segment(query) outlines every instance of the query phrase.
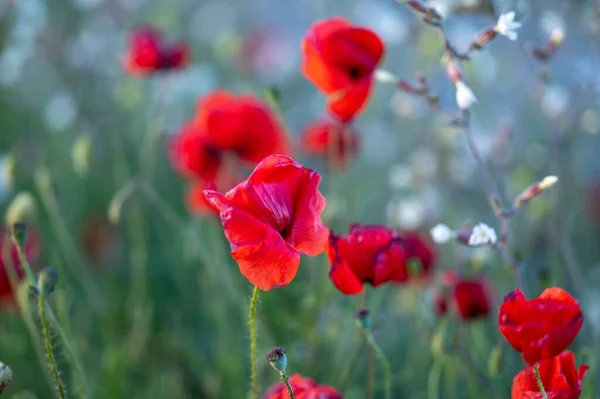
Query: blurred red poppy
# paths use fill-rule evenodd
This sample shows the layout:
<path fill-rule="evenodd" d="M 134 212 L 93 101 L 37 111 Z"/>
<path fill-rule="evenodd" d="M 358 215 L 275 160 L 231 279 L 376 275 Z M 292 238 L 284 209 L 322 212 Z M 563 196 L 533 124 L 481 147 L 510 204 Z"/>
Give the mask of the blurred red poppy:
<path fill-rule="evenodd" d="M 24 270 L 18 256 L 17 247 L 13 244 L 9 230 L 3 229 L 0 233 L 0 248 L 1 252 L 0 261 L 0 305 L 10 305 L 15 303 L 14 293 L 11 281 L 11 272 L 14 271 L 14 276 L 20 281 L 24 275 Z M 38 255 L 40 250 L 40 240 L 36 230 L 30 227 L 28 233 L 28 239 L 25 248 L 25 254 L 30 265 Z"/>
<path fill-rule="evenodd" d="M 328 97 L 328 108 L 331 113 L 343 122 L 347 122 L 354 118 L 363 108 L 367 101 L 370 94 L 374 72 L 384 53 L 384 46 L 380 38 L 373 32 L 365 28 L 352 26 L 349 22 L 340 18 L 331 18 L 312 24 L 302 42 L 303 59 L 302 71 L 306 78 Z"/>
<path fill-rule="evenodd" d="M 319 385 L 311 379 L 303 377 L 298 374 L 294 374 L 288 379 L 296 399 L 343 399 L 343 395 L 333 388 L 333 387 L 325 385 Z M 279 382 L 269 388 L 262 399 L 288 399 L 289 397 L 286 386 L 283 382 Z"/>
<path fill-rule="evenodd" d="M 224 195 L 215 191 L 209 190 L 204 191 L 205 197 L 214 208 L 219 211 L 225 234 L 231 245 L 232 255 L 239 265 L 241 273 L 254 285 L 263 290 L 269 290 L 285 286 L 291 282 L 295 276 L 300 262 L 300 252 L 314 257 L 324 250 L 329 230 L 322 222 L 320 216 L 325 206 L 325 199 L 317 189 L 321 178 L 317 172 L 306 168 L 285 155 L 271 155 L 259 163 L 248 179 L 235 187 Z"/>
<path fill-rule="evenodd" d="M 149 26 L 143 26 L 133 31 L 130 36 L 128 50 L 124 57 L 123 64 L 125 69 L 130 75 L 137 76 L 146 76 L 161 71 L 184 68 L 188 63 L 190 58 L 190 51 L 189 47 L 186 43 L 180 42 L 171 45 L 167 45 L 163 42 L 163 38 L 161 32 Z"/>
<path fill-rule="evenodd" d="M 105 217 L 100 217 L 96 216 L 89 219 L 84 224 L 81 235 L 82 246 L 87 257 L 94 262 L 101 263 L 106 263 L 108 260 L 114 253 L 118 242 L 115 230 Z"/>
<path fill-rule="evenodd" d="M 198 104 L 195 123 L 205 131 L 211 142 L 221 149 L 233 151 L 242 159 L 255 165 L 269 155 L 274 154 L 289 154 L 290 150 L 286 135 L 275 116 L 269 107 L 251 95 L 242 95 L 238 96 L 223 90 L 217 90 L 201 98 Z"/>
<path fill-rule="evenodd" d="M 306 154 L 323 157 L 327 161 L 330 166 L 344 169 L 347 165 L 348 161 L 356 155 L 359 145 L 359 140 L 358 136 L 354 130 L 341 124 L 330 121 L 320 121 L 309 126 L 304 130 L 300 136 L 300 141 L 301 147 Z"/>
<path fill-rule="evenodd" d="M 453 292 L 454 301 L 456 305 L 459 317 L 464 320 L 473 320 L 485 317 L 489 315 L 491 309 L 490 302 L 490 296 L 488 290 L 488 286 L 485 280 L 481 278 L 471 279 L 460 278 L 454 285 Z"/>
<path fill-rule="evenodd" d="M 581 393 L 582 383 L 588 369 L 588 365 L 581 365 L 576 369 L 575 357 L 573 353 L 569 351 L 565 351 L 554 357 L 541 361 L 539 365 L 539 372 L 542 383 L 549 399 L 578 399 Z M 532 366 L 527 366 L 516 375 L 513 380 L 511 399 L 537 399 L 542 397 Z"/>
<path fill-rule="evenodd" d="M 449 307 L 449 303 L 448 298 L 442 290 L 436 289 L 433 293 L 433 302 L 434 310 L 435 314 L 439 317 L 443 317 L 448 313 Z"/>
<path fill-rule="evenodd" d="M 538 298 L 528 300 L 522 292 L 517 289 L 506 296 L 499 310 L 498 322 L 500 331 L 515 350 L 522 354 L 525 362 L 532 365 L 542 360 L 554 357 L 567 348 L 575 338 L 583 325 L 583 316 L 578 302 L 565 291 L 559 288 L 554 287 L 546 289 Z"/>
<path fill-rule="evenodd" d="M 429 277 L 430 277 L 437 258 L 434 246 L 429 241 L 419 234 L 415 232 L 405 232 L 400 233 L 402 239 L 401 243 L 405 250 L 406 254 L 406 262 L 409 263 L 413 262 L 413 266 L 419 266 L 411 271 L 411 279 L 414 281 L 428 281 Z"/>
<path fill-rule="evenodd" d="M 209 181 L 213 181 L 216 177 L 221 164 L 222 150 L 209 139 L 203 130 L 193 123 L 186 123 L 181 129 L 173 138 L 170 144 L 169 151 L 170 160 L 174 168 L 182 177 L 195 179 L 200 178 Z"/>

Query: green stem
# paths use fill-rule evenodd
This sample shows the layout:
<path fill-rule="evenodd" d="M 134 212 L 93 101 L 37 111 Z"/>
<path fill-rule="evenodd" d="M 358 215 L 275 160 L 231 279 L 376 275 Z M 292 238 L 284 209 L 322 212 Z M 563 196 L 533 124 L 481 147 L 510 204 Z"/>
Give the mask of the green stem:
<path fill-rule="evenodd" d="M 370 330 L 366 329 L 363 329 L 363 333 L 371 350 L 375 353 L 376 357 L 380 360 L 384 369 L 384 377 L 385 385 L 386 399 L 392 399 L 392 375 L 391 366 L 388 360 L 383 352 L 379 346 L 376 342 Z"/>
<path fill-rule="evenodd" d="M 251 399 L 258 399 L 258 392 L 259 390 L 257 368 L 257 338 L 256 315 L 256 311 L 259 294 L 259 289 L 255 286 L 250 301 L 248 318 L 249 316 L 250 336 L 250 351 L 251 385 Z"/>
<path fill-rule="evenodd" d="M 286 373 L 281 373 L 281 378 L 284 382 L 288 391 L 289 399 L 295 399 L 295 397 L 293 391 L 289 382 L 289 379 Z"/>
<path fill-rule="evenodd" d="M 540 389 L 540 393 L 542 394 L 543 399 L 548 399 L 548 397 L 543 385 L 539 371 L 539 363 L 536 363 L 533 368 L 537 383 Z"/>
<path fill-rule="evenodd" d="M 42 329 L 42 335 L 44 343 L 44 347 L 49 367 L 55 383 L 59 399 L 66 399 L 66 393 L 64 385 L 60 377 L 60 373 L 58 369 L 52 348 L 50 329 L 46 314 L 45 293 L 38 293 L 38 309 L 39 317 Z"/>
<path fill-rule="evenodd" d="M 84 391 L 84 398 L 87 394 L 88 390 L 87 380 L 84 373 L 82 365 L 74 349 L 71 345 L 68 337 L 54 313 L 49 306 L 47 310 L 44 306 L 44 309 L 37 309 L 40 314 L 40 319 L 42 323 L 42 327 L 44 330 L 44 323 L 46 324 L 46 328 L 48 328 L 47 320 L 48 316 L 52 322 L 54 328 L 56 329 L 65 348 L 70 362 L 74 367 L 79 375 L 81 385 Z M 13 238 L 14 243 L 17 250 L 19 261 L 26 273 L 28 279 L 31 286 L 36 287 L 37 285 L 37 280 L 27 259 L 26 255 L 22 246 Z M 44 295 L 41 292 L 39 302 L 44 303 L 45 301 Z M 46 354 L 48 357 L 48 350 L 47 343 L 44 341 Z M 55 378 L 54 373 L 53 374 L 53 378 Z"/>

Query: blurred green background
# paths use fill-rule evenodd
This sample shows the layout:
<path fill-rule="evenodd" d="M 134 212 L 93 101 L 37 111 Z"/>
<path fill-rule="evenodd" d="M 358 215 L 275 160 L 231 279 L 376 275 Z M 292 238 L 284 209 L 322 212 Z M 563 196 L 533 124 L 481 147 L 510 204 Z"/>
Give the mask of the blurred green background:
<path fill-rule="evenodd" d="M 92 398 L 244 398 L 249 387 L 247 309 L 251 286 L 239 272 L 217 221 L 191 215 L 184 206 L 184 182 L 173 172 L 165 156 L 165 141 L 193 112 L 197 98 L 218 87 L 262 96 L 271 85 L 280 89 L 282 114 L 288 129 L 295 138 L 302 128 L 325 114 L 324 99 L 300 74 L 300 42 L 309 25 L 324 17 L 341 16 L 379 32 L 387 47 L 383 68 L 412 81 L 418 71 L 424 73 L 446 109 L 455 109 L 454 90 L 439 60 L 444 51 L 437 31 L 425 25 L 403 5 L 391 0 L 171 0 L 1 0 L 0 5 L 0 189 L 0 201 L 5 210 L 21 192 L 30 192 L 36 203 L 35 225 L 43 238 L 43 250 L 35 266 L 52 265 L 61 277 L 51 303 L 82 362 Z M 473 134 L 500 185 L 505 200 L 510 200 L 528 185 L 552 173 L 560 177 L 558 185 L 526 206 L 511 220 L 509 241 L 522 270 L 527 296 L 536 296 L 546 287 L 556 285 L 569 290 L 581 303 L 586 321 L 572 348 L 579 362 L 591 365 L 581 398 L 600 398 L 597 357 L 600 339 L 600 100 L 600 3 L 592 1 L 495 1 L 495 15 L 514 9 L 523 25 L 516 43 L 500 37 L 466 63 L 466 80 L 479 99 L 472 111 Z M 346 172 L 329 173 L 320 161 L 297 155 L 298 160 L 321 171 L 328 204 L 323 217 L 332 230 L 343 233 L 351 223 L 381 223 L 424 232 L 440 221 L 456 229 L 466 222 L 484 222 L 499 229 L 475 167 L 459 131 L 419 99 L 378 84 L 368 107 L 355 123 L 363 141 L 359 157 Z M 394 398 L 508 398 L 513 376 L 524 366 L 520 357 L 499 335 L 495 312 L 488 319 L 473 323 L 436 319 L 428 288 L 386 286 L 368 292 L 368 308 L 372 311 L 375 337 L 391 361 L 394 374 Z M 349 399 L 365 399 L 368 351 L 352 320 L 361 298 L 342 296 L 329 281 L 326 257 L 304 258 L 296 280 L 284 289 L 263 293 L 259 307 L 259 369 L 262 390 L 279 380 L 262 355 L 275 345 L 287 348 L 290 374 L 297 372 L 338 389 Z M 193 63 L 183 72 L 146 79 L 129 78 L 119 64 L 131 28 L 148 22 L 164 30 L 169 38 L 189 41 L 193 48 Z M 32 338 L 17 311 L 7 309 L 0 314 L 0 360 L 13 368 L 14 381 L 4 394 L 8 398 L 52 398 L 52 389 Z M 468 274 L 485 274 L 492 283 L 496 306 L 514 286 L 511 274 L 493 248 L 440 247 L 439 270 L 463 265 Z M 444 16 L 449 39 L 463 51 L 480 30 L 496 22 L 486 7 L 477 8 L 477 1 L 429 1 Z M 546 66 L 529 55 L 528 46 L 543 47 L 554 28 L 564 28 L 567 39 Z M 77 379 L 62 350 L 58 357 L 68 389 L 77 398 Z M 107 218 L 111 203 L 120 209 L 120 221 L 112 225 Z M 141 148 L 150 155 L 150 166 L 141 162 Z M 379 376 L 376 397 L 384 397 Z M 117 201 L 133 189 L 124 204 Z"/>

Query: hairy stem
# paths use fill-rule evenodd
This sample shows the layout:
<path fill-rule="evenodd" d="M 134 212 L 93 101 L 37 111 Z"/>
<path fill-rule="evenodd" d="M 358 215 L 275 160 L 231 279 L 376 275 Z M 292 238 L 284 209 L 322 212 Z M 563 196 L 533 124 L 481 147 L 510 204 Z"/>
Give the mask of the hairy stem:
<path fill-rule="evenodd" d="M 48 321 L 46 311 L 45 295 L 42 293 L 38 293 L 38 310 L 40 322 L 42 329 L 42 336 L 44 343 L 44 348 L 49 368 L 55 383 L 58 396 L 61 399 L 66 399 L 66 391 L 63 383 L 61 379 L 57 364 L 53 352 L 49 322 Z"/>
<path fill-rule="evenodd" d="M 281 373 L 281 378 L 285 385 L 287 389 L 289 397 L 289 399 L 295 399 L 295 397 L 291 386 L 289 382 L 289 379 L 286 373 Z"/>
<path fill-rule="evenodd" d="M 250 300 L 248 318 L 249 318 L 250 336 L 250 358 L 251 380 L 251 399 L 258 399 L 259 389 L 257 367 L 257 338 L 256 315 L 256 311 L 259 294 L 259 290 L 258 287 L 254 287 L 251 299 Z"/>
<path fill-rule="evenodd" d="M 387 358 L 379 346 L 376 342 L 370 330 L 363 328 L 362 331 L 366 339 L 367 343 L 369 347 L 375 354 L 382 364 L 384 371 L 385 395 L 386 399 L 392 399 L 392 377 L 391 366 Z"/>
<path fill-rule="evenodd" d="M 538 386 L 539 386 L 540 392 L 543 398 L 544 399 L 548 399 L 548 397 L 543 385 L 543 383 L 540 376 L 539 369 L 539 363 L 534 364 L 534 372 Z"/>

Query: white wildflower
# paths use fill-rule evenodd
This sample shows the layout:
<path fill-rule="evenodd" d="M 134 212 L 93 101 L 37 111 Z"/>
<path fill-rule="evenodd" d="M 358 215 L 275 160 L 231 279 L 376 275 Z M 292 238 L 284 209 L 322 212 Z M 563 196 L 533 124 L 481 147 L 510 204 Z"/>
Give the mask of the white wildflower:
<path fill-rule="evenodd" d="M 447 242 L 454 237 L 454 233 L 447 225 L 443 224 L 438 224 L 430 229 L 430 234 L 433 240 L 437 244 L 443 244 Z"/>
<path fill-rule="evenodd" d="M 558 178 L 557 176 L 549 175 L 551 176 L 546 176 L 538 185 L 541 190 L 544 190 L 551 187 L 558 182 Z"/>
<path fill-rule="evenodd" d="M 514 22 L 515 14 L 514 10 L 500 16 L 496 25 L 493 29 L 500 34 L 505 36 L 512 41 L 516 41 L 518 37 L 516 30 L 523 25 L 519 22 Z"/>
<path fill-rule="evenodd" d="M 556 27 L 551 31 L 550 40 L 555 46 L 557 46 L 561 44 L 564 40 L 565 36 L 565 32 L 563 28 L 561 27 Z"/>
<path fill-rule="evenodd" d="M 462 81 L 458 81 L 455 85 L 456 89 L 456 101 L 459 108 L 463 110 L 468 109 L 475 103 L 478 101 L 471 89 Z"/>
<path fill-rule="evenodd" d="M 473 246 L 494 245 L 497 241 L 497 234 L 493 228 L 483 223 L 478 223 L 472 230 L 469 240 L 468 245 Z"/>
<path fill-rule="evenodd" d="M 374 74 L 374 77 L 378 82 L 392 84 L 396 84 L 399 80 L 397 76 L 388 71 L 380 69 L 377 69 Z"/>

